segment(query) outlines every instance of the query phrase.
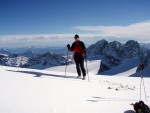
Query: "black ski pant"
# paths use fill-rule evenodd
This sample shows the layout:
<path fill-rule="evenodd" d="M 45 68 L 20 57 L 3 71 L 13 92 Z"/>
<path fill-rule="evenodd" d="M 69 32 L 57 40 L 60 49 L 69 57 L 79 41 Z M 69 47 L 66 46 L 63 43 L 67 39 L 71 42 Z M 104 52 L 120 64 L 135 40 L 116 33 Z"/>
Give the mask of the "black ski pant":
<path fill-rule="evenodd" d="M 75 64 L 76 62 L 76 67 L 78 75 L 79 76 L 81 76 L 81 72 L 82 70 L 82 75 L 85 76 L 86 76 L 86 71 L 84 67 L 84 61 L 76 61 Z"/>

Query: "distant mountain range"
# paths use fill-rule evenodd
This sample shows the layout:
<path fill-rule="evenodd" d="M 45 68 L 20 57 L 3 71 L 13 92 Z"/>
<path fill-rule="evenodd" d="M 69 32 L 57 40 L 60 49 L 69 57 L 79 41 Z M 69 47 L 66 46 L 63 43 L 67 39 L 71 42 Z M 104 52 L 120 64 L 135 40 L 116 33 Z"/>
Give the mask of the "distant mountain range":
<path fill-rule="evenodd" d="M 1 49 L 0 50 L 0 54 L 9 54 L 11 53 L 7 51 L 7 50 L 3 48 Z"/>
<path fill-rule="evenodd" d="M 48 51 L 54 53 L 62 54 L 66 54 L 67 48 L 63 46 L 30 46 L 32 47 L 27 47 L 13 48 L 1 48 L 0 50 L 0 54 L 23 54 L 30 51 L 31 53 L 31 50 L 33 54 L 42 54 L 48 52 Z M 139 43 L 140 46 L 143 51 L 148 51 L 146 50 L 150 49 L 150 43 Z M 119 42 L 118 44 L 123 44 Z M 99 42 L 98 40 L 97 44 Z M 90 44 L 89 46 L 91 46 Z"/>
<path fill-rule="evenodd" d="M 102 73 L 120 65 L 122 65 L 126 60 L 133 59 L 138 59 L 136 64 L 137 66 L 140 62 L 145 64 L 145 66 L 149 65 L 150 63 L 150 53 L 149 44 L 140 44 L 136 41 L 132 40 L 127 41 L 125 44 L 123 44 L 117 41 L 109 42 L 103 39 L 91 45 L 87 48 L 87 58 L 90 60 L 98 59 L 101 60 L 101 64 L 100 68 L 99 73 Z M 0 65 L 12 66 L 19 67 L 33 68 L 42 69 L 54 66 L 63 65 L 65 64 L 66 60 L 65 56 L 67 51 L 66 47 L 50 47 L 36 46 L 36 47 L 16 48 L 11 49 L 9 48 L 5 48 L 0 49 Z"/>
<path fill-rule="evenodd" d="M 35 56 L 34 52 L 31 50 L 27 50 L 27 51 L 21 54 L 21 56 L 30 57 L 31 57 Z"/>
<path fill-rule="evenodd" d="M 4 48 L 0 49 L 0 65 L 9 66 L 21 67 L 30 68 L 42 69 L 54 66 L 64 65 L 66 63 L 66 59 L 65 54 L 66 56 L 67 51 L 66 47 L 56 46 L 57 47 L 43 46 L 35 46 L 31 47 L 15 48 Z"/>
<path fill-rule="evenodd" d="M 140 45 L 141 47 L 146 49 L 150 49 L 150 43 L 140 43 Z"/>
<path fill-rule="evenodd" d="M 32 47 L 27 47 L 13 48 L 1 48 L 0 51 L 1 54 L 22 54 L 28 51 L 29 52 L 30 51 L 31 52 L 32 50 L 32 53 L 37 54 L 42 54 L 48 52 L 56 53 L 61 54 L 66 54 L 67 48 L 63 46 L 53 46 L 55 47 L 51 46 L 53 47 L 49 46 L 30 46 Z"/>
<path fill-rule="evenodd" d="M 16 54 L 9 54 L 11 55 L 4 54 L 0 54 L 0 65 L 8 66 L 19 67 L 31 68 L 42 69 L 54 66 L 64 65 L 66 62 L 66 60 L 62 55 L 49 52 L 42 54 L 40 54 L 36 55 L 31 52 L 33 51 L 28 51 L 20 55 Z"/>

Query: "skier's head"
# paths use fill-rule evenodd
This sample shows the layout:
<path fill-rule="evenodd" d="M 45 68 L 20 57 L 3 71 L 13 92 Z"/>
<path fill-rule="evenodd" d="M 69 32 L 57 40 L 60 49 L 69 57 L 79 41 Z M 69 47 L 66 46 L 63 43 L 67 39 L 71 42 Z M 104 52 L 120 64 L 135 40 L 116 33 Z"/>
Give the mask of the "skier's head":
<path fill-rule="evenodd" d="M 74 37 L 75 41 L 78 41 L 79 39 L 79 35 L 76 34 Z"/>

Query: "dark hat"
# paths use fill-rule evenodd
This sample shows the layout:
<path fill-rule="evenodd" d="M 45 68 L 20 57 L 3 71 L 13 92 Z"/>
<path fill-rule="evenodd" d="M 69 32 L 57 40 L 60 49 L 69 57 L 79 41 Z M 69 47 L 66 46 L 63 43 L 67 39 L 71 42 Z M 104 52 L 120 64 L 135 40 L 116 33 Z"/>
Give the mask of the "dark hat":
<path fill-rule="evenodd" d="M 79 35 L 76 34 L 74 37 L 75 38 L 79 38 Z"/>

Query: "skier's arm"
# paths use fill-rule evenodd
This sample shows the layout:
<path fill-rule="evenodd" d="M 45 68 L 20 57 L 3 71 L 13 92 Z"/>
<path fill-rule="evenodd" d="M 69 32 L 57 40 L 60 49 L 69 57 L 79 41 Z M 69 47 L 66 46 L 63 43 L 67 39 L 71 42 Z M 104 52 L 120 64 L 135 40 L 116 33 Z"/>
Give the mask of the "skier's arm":
<path fill-rule="evenodd" d="M 86 55 L 86 48 L 84 43 L 82 41 L 82 48 L 84 51 L 85 57 Z"/>
<path fill-rule="evenodd" d="M 75 43 L 73 43 L 70 49 L 71 52 L 74 51 Z"/>

